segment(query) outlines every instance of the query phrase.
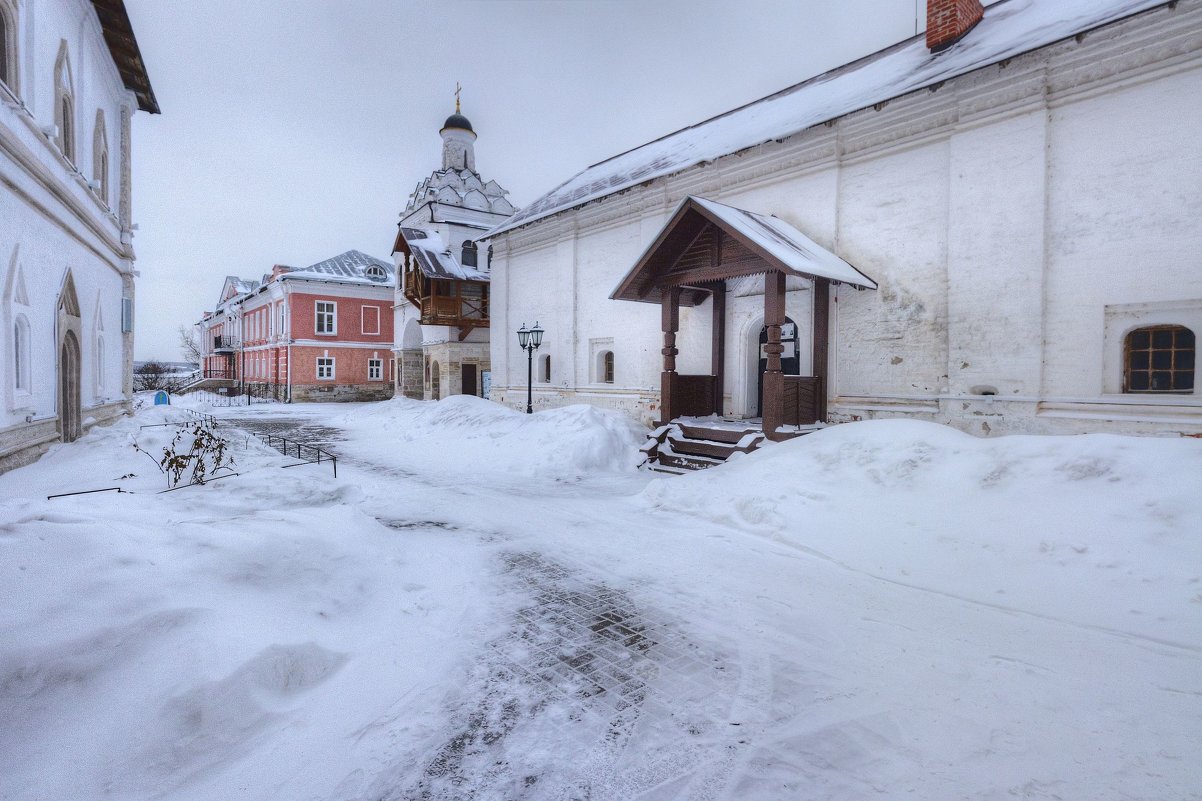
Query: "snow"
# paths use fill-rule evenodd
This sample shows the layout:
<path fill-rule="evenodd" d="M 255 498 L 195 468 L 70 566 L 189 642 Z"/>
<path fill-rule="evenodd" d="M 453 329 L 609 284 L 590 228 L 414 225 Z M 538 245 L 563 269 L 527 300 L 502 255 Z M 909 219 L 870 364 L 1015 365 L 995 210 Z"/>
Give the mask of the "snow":
<path fill-rule="evenodd" d="M 174 435 L 173 427 L 141 427 L 187 416 L 180 407 L 149 407 L 0 479 L 0 799 L 366 799 L 1035 798 L 1189 798 L 1202 786 L 1196 751 L 1202 716 L 1202 440 L 1111 436 L 974 438 L 933 424 L 885 421 L 834 426 L 696 475 L 662 478 L 632 470 L 643 433 L 620 414 L 577 406 L 525 416 L 471 397 L 434 402 L 261 406 L 222 410 L 239 476 L 160 495 L 165 480 L 130 440 L 153 452 Z M 241 430 L 287 430 L 339 453 L 338 479 L 326 464 L 296 466 Z M 47 500 L 51 493 L 109 486 L 128 491 Z"/>
<path fill-rule="evenodd" d="M 401 232 L 406 244 L 412 252 L 424 274 L 432 278 L 478 281 L 489 281 L 488 274 L 477 269 L 461 264 L 454 256 L 437 231 L 402 226 Z"/>
<path fill-rule="evenodd" d="M 489 233 L 490 237 L 651 180 L 773 140 L 782 139 L 819 124 L 1030 51 L 1123 18 L 1165 4 L 1165 0 L 1010 0 L 987 7 L 983 19 L 966 37 L 937 55 L 929 52 L 923 35 L 723 114 L 668 135 L 587 168 L 518 212 Z"/>
<path fill-rule="evenodd" d="M 777 218 L 758 214 L 691 195 L 690 199 L 733 227 L 748 239 L 761 247 L 786 266 L 808 277 L 820 277 L 865 288 L 877 289 L 876 283 L 838 256 L 823 248 L 787 222 Z"/>

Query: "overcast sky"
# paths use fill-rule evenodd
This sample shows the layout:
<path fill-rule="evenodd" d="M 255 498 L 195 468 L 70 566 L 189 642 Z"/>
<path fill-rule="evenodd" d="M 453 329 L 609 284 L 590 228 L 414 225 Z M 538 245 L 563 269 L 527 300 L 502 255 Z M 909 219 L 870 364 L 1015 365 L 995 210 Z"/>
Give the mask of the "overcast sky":
<path fill-rule="evenodd" d="M 399 213 L 417 182 L 440 165 L 439 127 L 454 108 L 454 84 L 461 82 L 463 111 L 475 127 L 477 170 L 510 191 L 509 200 L 521 207 L 589 165 L 914 35 L 916 0 L 609 0 L 593 2 L 330 0 L 125 0 L 163 114 L 135 116 L 133 162 L 137 265 L 137 359 L 179 360 L 177 329 L 215 305 L 225 275 L 258 278 L 276 263 L 302 267 L 353 248 L 389 261 Z"/>

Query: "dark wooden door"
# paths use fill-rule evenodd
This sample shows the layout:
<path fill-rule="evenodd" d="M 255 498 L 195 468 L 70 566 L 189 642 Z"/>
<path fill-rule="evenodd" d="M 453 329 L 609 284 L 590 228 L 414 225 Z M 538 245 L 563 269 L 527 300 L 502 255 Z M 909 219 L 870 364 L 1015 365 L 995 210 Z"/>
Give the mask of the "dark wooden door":
<path fill-rule="evenodd" d="M 781 358 L 782 371 L 783 375 L 800 375 L 800 362 L 797 326 L 791 319 L 786 317 L 785 324 L 782 328 L 781 344 L 784 348 Z M 756 416 L 762 416 L 763 402 L 763 377 L 767 364 L 767 359 L 762 347 L 767 344 L 767 326 L 761 328 L 759 336 L 759 360 L 757 373 L 758 379 Z"/>
<path fill-rule="evenodd" d="M 462 386 L 462 394 L 478 396 L 477 381 L 477 365 L 473 364 L 464 364 L 461 366 Z"/>

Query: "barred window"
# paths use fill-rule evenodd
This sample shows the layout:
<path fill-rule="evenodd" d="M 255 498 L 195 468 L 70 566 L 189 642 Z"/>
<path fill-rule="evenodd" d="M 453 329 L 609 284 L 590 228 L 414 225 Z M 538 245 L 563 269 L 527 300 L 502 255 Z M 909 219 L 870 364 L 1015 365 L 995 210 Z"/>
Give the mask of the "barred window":
<path fill-rule="evenodd" d="M 1124 348 L 1124 370 L 1123 391 L 1127 393 L 1177 393 L 1192 392 L 1194 385 L 1195 347 L 1195 335 L 1190 329 L 1179 325 L 1160 325 L 1135 329 L 1127 335 Z"/>

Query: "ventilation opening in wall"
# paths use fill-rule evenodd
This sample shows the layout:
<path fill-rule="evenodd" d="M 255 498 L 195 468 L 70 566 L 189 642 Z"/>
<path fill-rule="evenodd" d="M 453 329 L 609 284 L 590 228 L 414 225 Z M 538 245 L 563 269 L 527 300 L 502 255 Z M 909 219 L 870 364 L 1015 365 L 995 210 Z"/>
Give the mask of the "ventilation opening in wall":
<path fill-rule="evenodd" d="M 998 391 L 996 387 L 989 385 L 976 385 L 971 388 L 969 392 L 973 395 L 986 396 L 994 396 L 998 394 Z"/>

